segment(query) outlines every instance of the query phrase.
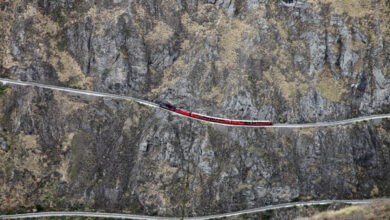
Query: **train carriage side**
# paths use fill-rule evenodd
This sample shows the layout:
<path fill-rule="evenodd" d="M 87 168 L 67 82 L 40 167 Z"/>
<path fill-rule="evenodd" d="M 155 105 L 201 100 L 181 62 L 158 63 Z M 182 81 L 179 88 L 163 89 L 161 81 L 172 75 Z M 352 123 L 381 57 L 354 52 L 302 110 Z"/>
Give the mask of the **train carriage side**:
<path fill-rule="evenodd" d="M 176 108 L 176 107 L 169 104 L 164 103 L 160 102 L 157 102 L 161 108 L 162 108 L 184 115 L 201 120 L 208 121 L 216 123 L 225 124 L 237 125 L 250 126 L 269 126 L 273 125 L 273 123 L 269 121 L 258 121 L 238 120 L 231 120 L 222 118 L 212 117 L 200 114 L 187 111 L 180 108 Z"/>

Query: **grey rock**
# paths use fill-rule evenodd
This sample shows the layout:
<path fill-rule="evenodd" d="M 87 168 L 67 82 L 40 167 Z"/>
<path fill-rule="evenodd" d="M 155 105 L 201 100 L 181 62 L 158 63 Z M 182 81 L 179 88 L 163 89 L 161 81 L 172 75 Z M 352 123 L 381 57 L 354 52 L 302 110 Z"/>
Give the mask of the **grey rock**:
<path fill-rule="evenodd" d="M 7 145 L 5 140 L 1 138 L 0 139 L 0 145 L 1 149 L 5 151 L 9 150 L 9 146 Z"/>
<path fill-rule="evenodd" d="M 256 0 L 238 1 L 234 0 L 134 1 L 62 1 L 17 2 L 16 12 L 11 6 L 0 13 L 2 30 L 0 47 L 6 51 L 0 71 L 12 78 L 64 86 L 74 86 L 70 81 L 60 81 L 62 72 L 61 65 L 70 60 L 80 67 L 82 76 L 91 80 L 89 89 L 166 102 L 192 111 L 220 117 L 239 119 L 264 119 L 276 122 L 300 123 L 339 120 L 370 114 L 386 113 L 390 112 L 389 46 L 388 37 L 382 28 L 386 20 L 383 10 L 375 10 L 378 15 L 352 19 L 348 13 L 337 14 L 331 5 L 318 2 L 297 1 L 294 7 L 283 7 L 281 1 Z M 344 198 L 350 199 L 389 195 L 389 166 L 390 126 L 388 120 L 365 122 L 343 126 L 309 129 L 275 129 L 224 127 L 175 116 L 167 112 L 129 102 L 80 97 L 50 90 L 15 86 L 6 94 L 0 96 L 0 120 L 9 132 L 10 142 L 23 147 L 22 142 L 34 141 L 35 149 L 16 147 L 8 150 L 0 160 L 0 195 L 1 213 L 11 207 L 6 201 L 20 197 L 12 207 L 32 209 L 28 205 L 40 200 L 46 208 L 66 209 L 80 202 L 80 210 L 94 209 L 155 215 L 174 216 L 187 215 L 204 215 L 239 210 L 290 201 L 301 198 L 314 199 Z M 20 161 L 28 161 L 32 166 L 19 165 Z M 1 150 L 10 147 L 2 141 Z"/>

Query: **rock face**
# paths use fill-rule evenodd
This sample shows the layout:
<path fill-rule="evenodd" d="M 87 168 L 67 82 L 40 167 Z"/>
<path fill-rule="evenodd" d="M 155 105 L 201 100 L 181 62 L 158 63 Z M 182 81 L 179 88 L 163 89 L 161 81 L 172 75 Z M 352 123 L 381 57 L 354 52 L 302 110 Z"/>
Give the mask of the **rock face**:
<path fill-rule="evenodd" d="M 228 217 L 224 219 L 231 220 L 250 220 L 267 219 L 271 220 L 284 219 L 293 219 L 306 220 L 309 218 L 316 219 L 312 216 L 316 216 L 323 213 L 330 212 L 341 212 L 345 209 L 347 209 L 351 206 L 347 204 L 339 203 L 334 203 L 330 205 L 303 206 L 272 210 L 250 214 L 245 214 L 243 215 Z M 351 207 L 355 208 L 355 206 Z"/>
<path fill-rule="evenodd" d="M 390 112 L 390 4 L 384 0 L 357 1 L 325 1 L 299 0 L 286 6 L 284 1 L 254 0 L 149 0 L 61 1 L 47 0 L 21 1 L 0 2 L 0 76 L 64 86 L 128 95 L 149 100 L 159 100 L 200 113 L 239 119 L 266 119 L 278 122 L 300 123 L 343 119 L 370 114 Z M 0 94 L 0 211 L 25 210 L 39 205 L 45 209 L 64 209 L 68 208 L 110 210 L 162 215 L 201 215 L 224 212 L 301 199 L 364 198 L 390 195 L 390 121 L 386 120 L 334 127 L 311 129 L 282 129 L 238 128 L 215 126 L 171 115 L 161 110 L 148 108 L 134 103 L 73 96 L 63 93 L 34 88 L 11 87 Z"/>

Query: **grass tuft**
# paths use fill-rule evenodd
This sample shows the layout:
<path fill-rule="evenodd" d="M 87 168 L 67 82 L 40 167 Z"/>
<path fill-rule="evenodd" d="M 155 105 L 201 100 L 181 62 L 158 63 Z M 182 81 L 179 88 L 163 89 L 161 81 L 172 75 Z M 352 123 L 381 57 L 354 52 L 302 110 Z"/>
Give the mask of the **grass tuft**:
<path fill-rule="evenodd" d="M 0 95 L 6 93 L 9 89 L 9 88 L 4 86 L 0 86 Z"/>

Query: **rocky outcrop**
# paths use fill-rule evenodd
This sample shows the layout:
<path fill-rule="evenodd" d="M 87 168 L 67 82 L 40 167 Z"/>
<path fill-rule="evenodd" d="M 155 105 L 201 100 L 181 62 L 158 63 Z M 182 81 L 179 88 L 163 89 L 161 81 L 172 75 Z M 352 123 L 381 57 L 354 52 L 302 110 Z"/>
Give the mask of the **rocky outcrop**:
<path fill-rule="evenodd" d="M 246 220 L 267 219 L 271 220 L 282 219 L 305 219 L 304 217 L 312 218 L 320 213 L 333 212 L 338 212 L 340 209 L 340 212 L 351 207 L 350 205 L 342 203 L 335 203 L 328 205 L 324 205 L 304 206 L 287 208 L 272 210 L 250 214 L 246 214 L 237 216 L 228 217 L 225 219 L 230 220 L 232 219 L 237 220 Z M 353 207 L 355 208 L 355 206 L 351 206 Z"/>
<path fill-rule="evenodd" d="M 161 100 L 199 113 L 241 119 L 266 119 L 278 122 L 298 123 L 341 119 L 390 111 L 389 5 L 386 1 L 374 0 L 364 2 L 354 1 L 347 5 L 339 1 L 296 1 L 293 6 L 286 6 L 282 1 L 252 0 L 241 1 L 233 0 L 169 0 L 55 1 L 47 0 L 25 1 L 0 2 L 0 48 L 0 76 L 71 87 L 128 95 L 149 100 Z M 363 198 L 389 195 L 389 120 L 325 128 L 307 129 L 289 129 L 229 128 L 209 125 L 131 103 L 74 96 L 42 89 L 11 87 L 0 95 L 0 193 L 1 211 L 24 210 L 40 205 L 47 209 L 101 209 L 163 215 L 200 215 L 231 211 L 300 199 Z"/>
<path fill-rule="evenodd" d="M 321 3 L 309 1 L 297 1 L 294 7 L 287 7 L 280 1 L 175 1 L 90 1 L 86 2 L 70 1 L 4 2 L 2 13 L 4 17 L 9 16 L 2 24 L 8 30 L 3 37 L 5 55 L 2 63 L 5 72 L 12 77 L 130 95 L 152 100 L 165 100 L 200 112 L 211 113 L 221 116 L 244 118 L 263 118 L 275 121 L 306 122 L 341 119 L 359 115 L 384 112 L 389 109 L 389 28 L 387 24 L 389 7 L 385 1 L 374 0 L 369 3 L 354 2 L 347 6 L 330 0 Z"/>
<path fill-rule="evenodd" d="M 348 199 L 387 195 L 390 191 L 389 184 L 389 151 L 390 141 L 388 120 L 325 128 L 307 129 L 286 129 L 238 128 L 210 125 L 172 115 L 162 110 L 152 110 L 146 107 L 120 101 L 100 100 L 70 96 L 57 92 L 38 89 L 13 88 L 2 100 L 2 133 L 10 142 L 10 149 L 1 151 L 2 203 L 5 209 L 29 207 L 39 204 L 46 208 L 61 209 L 75 207 L 82 209 L 117 210 L 163 215 L 180 215 L 183 210 L 186 215 L 200 215 L 238 210 L 300 199 Z"/>

